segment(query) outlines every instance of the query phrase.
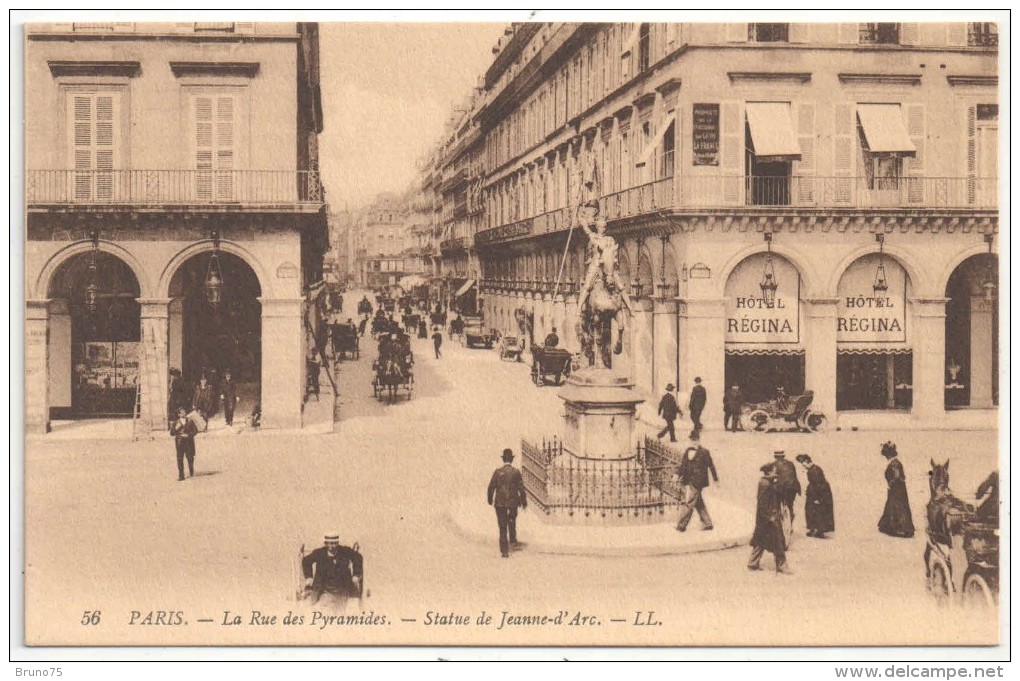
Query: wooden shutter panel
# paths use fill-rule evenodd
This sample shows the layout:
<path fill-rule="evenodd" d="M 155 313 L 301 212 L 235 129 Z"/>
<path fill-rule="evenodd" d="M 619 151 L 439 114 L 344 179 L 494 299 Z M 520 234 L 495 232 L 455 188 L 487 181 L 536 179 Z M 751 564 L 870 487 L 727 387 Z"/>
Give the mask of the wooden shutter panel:
<path fill-rule="evenodd" d="M 815 132 L 815 107 L 813 103 L 800 103 L 796 110 L 797 120 L 798 140 L 801 153 L 801 160 L 795 162 L 794 174 L 796 178 L 796 190 L 793 194 L 798 204 L 810 205 L 814 203 L 815 177 L 816 173 Z"/>
<path fill-rule="evenodd" d="M 947 24 L 947 33 L 946 37 L 948 46 L 967 46 L 968 40 L 968 24 L 964 22 L 955 22 Z"/>
<path fill-rule="evenodd" d="M 904 171 L 907 178 L 907 201 L 912 204 L 924 203 L 924 162 L 926 150 L 925 109 L 924 104 L 911 104 L 906 106 L 907 126 L 908 134 L 916 150 L 915 156 L 906 158 Z"/>
<path fill-rule="evenodd" d="M 727 204 L 738 204 L 742 202 L 744 185 L 744 154 L 745 150 L 744 139 L 744 120 L 742 103 L 736 102 L 722 102 L 720 106 L 721 150 L 720 154 L 721 160 L 723 202 Z"/>
<path fill-rule="evenodd" d="M 806 43 L 810 41 L 811 25 L 806 23 L 791 23 L 788 30 L 789 42 L 792 43 Z"/>
<path fill-rule="evenodd" d="M 910 23 L 900 23 L 900 44 L 907 46 L 918 45 L 920 42 L 920 25 L 915 22 Z"/>
<path fill-rule="evenodd" d="M 748 23 L 726 23 L 725 28 L 726 42 L 733 42 L 744 43 L 748 42 Z"/>
<path fill-rule="evenodd" d="M 855 44 L 859 43 L 860 33 L 859 23 L 839 23 L 839 43 L 844 44 Z"/>
<path fill-rule="evenodd" d="M 967 204 L 974 204 L 977 199 L 977 160 L 976 137 L 976 105 L 967 105 L 966 110 L 965 132 L 966 136 L 966 175 L 967 179 L 966 186 Z"/>
<path fill-rule="evenodd" d="M 213 177 L 211 172 L 214 168 L 214 116 L 213 112 L 214 102 L 211 96 L 198 96 L 193 99 L 194 113 L 195 138 L 196 190 L 196 199 L 209 201 L 213 198 Z"/>
<path fill-rule="evenodd" d="M 837 104 L 834 108 L 833 165 L 833 202 L 837 205 L 849 205 L 853 199 L 853 181 L 852 176 L 856 151 L 855 139 L 856 127 L 855 107 L 851 104 Z"/>

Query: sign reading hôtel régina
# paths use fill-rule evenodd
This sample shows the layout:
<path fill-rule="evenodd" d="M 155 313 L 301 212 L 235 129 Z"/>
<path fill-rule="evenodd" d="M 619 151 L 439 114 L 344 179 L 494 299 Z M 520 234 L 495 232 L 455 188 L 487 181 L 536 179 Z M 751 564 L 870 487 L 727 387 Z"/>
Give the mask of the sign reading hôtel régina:
<path fill-rule="evenodd" d="M 838 289 L 836 329 L 838 343 L 860 343 L 877 344 L 906 342 L 906 272 L 896 261 L 888 257 L 873 255 L 862 258 L 851 265 L 841 278 Z M 876 290 L 875 283 L 878 278 L 884 279 L 885 288 Z M 881 265 L 882 277 L 878 277 Z"/>
<path fill-rule="evenodd" d="M 767 300 L 761 288 L 766 265 L 766 255 L 760 254 L 745 259 L 733 271 L 726 284 L 726 320 L 725 343 L 730 344 L 799 344 L 799 307 L 800 279 L 798 271 L 785 259 L 772 255 L 771 268 L 776 286 L 774 302 Z"/>

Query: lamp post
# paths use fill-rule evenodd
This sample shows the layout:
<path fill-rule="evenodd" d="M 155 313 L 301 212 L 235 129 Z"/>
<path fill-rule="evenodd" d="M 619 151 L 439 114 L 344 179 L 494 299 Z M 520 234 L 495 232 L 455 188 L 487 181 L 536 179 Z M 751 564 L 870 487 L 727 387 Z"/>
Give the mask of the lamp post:
<path fill-rule="evenodd" d="M 983 237 L 988 246 L 987 266 L 985 270 L 985 278 L 981 285 L 985 302 L 990 305 L 995 301 L 997 290 L 994 253 L 992 252 L 993 240 L 993 234 L 987 234 Z"/>
<path fill-rule="evenodd" d="M 873 289 L 876 296 L 883 295 L 888 291 L 887 275 L 884 265 L 884 234 L 876 234 L 876 239 L 880 246 L 879 257 L 879 263 L 877 268 L 875 281 L 873 285 Z"/>

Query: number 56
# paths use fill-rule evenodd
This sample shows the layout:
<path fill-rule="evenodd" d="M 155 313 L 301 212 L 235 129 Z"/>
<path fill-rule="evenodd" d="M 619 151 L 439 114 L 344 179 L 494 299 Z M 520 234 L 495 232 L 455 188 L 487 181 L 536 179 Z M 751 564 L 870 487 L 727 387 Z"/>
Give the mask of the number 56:
<path fill-rule="evenodd" d="M 80 624 L 84 626 L 88 626 L 90 625 L 94 626 L 100 624 L 101 615 L 101 611 L 93 611 L 85 610 L 83 614 Z"/>

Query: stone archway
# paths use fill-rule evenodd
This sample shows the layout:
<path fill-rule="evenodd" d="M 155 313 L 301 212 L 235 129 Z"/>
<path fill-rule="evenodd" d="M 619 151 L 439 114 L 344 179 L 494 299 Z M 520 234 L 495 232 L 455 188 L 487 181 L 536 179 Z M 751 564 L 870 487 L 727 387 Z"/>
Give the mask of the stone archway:
<path fill-rule="evenodd" d="M 945 355 L 946 364 L 945 405 L 946 409 L 973 408 L 991 408 L 998 405 L 998 286 L 999 282 L 998 257 L 990 252 L 969 256 L 955 267 L 946 284 Z"/>

